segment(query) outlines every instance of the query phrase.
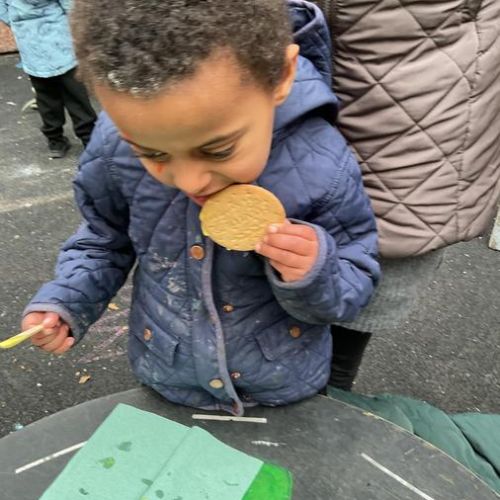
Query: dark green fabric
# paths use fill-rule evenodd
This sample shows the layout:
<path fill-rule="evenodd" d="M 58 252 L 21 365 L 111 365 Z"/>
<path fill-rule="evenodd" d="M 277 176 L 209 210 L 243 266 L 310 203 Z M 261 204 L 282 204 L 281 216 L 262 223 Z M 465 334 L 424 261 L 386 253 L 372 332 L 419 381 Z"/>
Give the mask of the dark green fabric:
<path fill-rule="evenodd" d="M 378 396 L 366 396 L 359 394 L 348 392 L 328 386 L 327 392 L 329 396 L 374 414 L 399 426 L 412 433 L 413 433 L 413 425 L 411 421 L 407 416 L 397 405 L 390 401 L 388 395 Z"/>
<path fill-rule="evenodd" d="M 399 426 L 430 443 L 440 449 L 476 474 L 492 488 L 500 494 L 500 415 L 489 415 L 472 413 L 453 415 L 449 415 L 425 402 L 401 396 L 386 394 L 374 396 L 368 396 L 344 391 L 329 387 L 328 392 L 329 396 L 372 413 Z"/>
<path fill-rule="evenodd" d="M 500 476 L 500 415 L 485 414 L 465 413 L 463 414 L 457 414 L 452 417 L 455 423 L 461 430 L 476 451 L 489 462 L 494 469 L 497 476 Z"/>

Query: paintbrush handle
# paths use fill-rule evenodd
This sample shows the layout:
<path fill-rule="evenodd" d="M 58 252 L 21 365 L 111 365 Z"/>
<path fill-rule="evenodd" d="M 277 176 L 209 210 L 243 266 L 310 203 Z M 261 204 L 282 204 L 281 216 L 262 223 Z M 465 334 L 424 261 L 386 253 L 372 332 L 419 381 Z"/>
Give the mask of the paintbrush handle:
<path fill-rule="evenodd" d="M 43 324 L 38 324 L 20 333 L 15 336 L 17 337 L 17 335 L 22 336 L 20 335 L 26 336 L 26 338 L 28 338 L 42 331 L 44 328 Z"/>
<path fill-rule="evenodd" d="M 0 349 L 7 349 L 13 347 L 36 334 L 42 331 L 44 328 L 43 324 L 39 324 L 34 326 L 29 329 L 22 332 L 1 342 L 0 343 Z"/>

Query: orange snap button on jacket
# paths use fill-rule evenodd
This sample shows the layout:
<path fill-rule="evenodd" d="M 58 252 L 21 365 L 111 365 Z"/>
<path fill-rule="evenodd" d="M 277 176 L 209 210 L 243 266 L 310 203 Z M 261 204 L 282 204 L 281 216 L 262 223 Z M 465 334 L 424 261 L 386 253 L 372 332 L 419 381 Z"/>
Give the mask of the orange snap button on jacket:
<path fill-rule="evenodd" d="M 200 245 L 193 245 L 190 249 L 190 255 L 196 260 L 201 260 L 204 258 L 205 254 L 204 248 Z"/>
<path fill-rule="evenodd" d="M 234 306 L 233 306 L 229 304 L 223 306 L 223 311 L 226 313 L 230 313 L 234 311 Z"/>
<path fill-rule="evenodd" d="M 289 333 L 293 338 L 298 338 L 300 337 L 302 333 L 300 327 L 296 326 L 294 326 L 290 328 Z"/>
<path fill-rule="evenodd" d="M 144 331 L 143 336 L 144 340 L 147 341 L 151 340 L 151 339 L 153 336 L 153 334 L 151 330 L 146 328 Z"/>

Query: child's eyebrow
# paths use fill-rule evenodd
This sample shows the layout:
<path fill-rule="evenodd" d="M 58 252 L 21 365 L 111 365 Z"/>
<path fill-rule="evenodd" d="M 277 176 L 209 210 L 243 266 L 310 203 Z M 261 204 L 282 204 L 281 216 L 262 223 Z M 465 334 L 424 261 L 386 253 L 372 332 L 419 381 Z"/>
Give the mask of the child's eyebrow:
<path fill-rule="evenodd" d="M 158 150 L 154 150 L 150 148 L 146 147 L 136 143 L 133 141 L 127 138 L 122 136 L 122 139 L 128 143 L 139 148 L 143 150 L 151 151 L 155 151 L 155 152 Z M 162 152 L 160 151 L 158 151 L 158 152 Z"/>
<path fill-rule="evenodd" d="M 239 138 L 239 137 L 245 133 L 247 129 L 245 128 L 236 131 L 229 134 L 223 136 L 219 136 L 198 147 L 198 149 L 200 149 L 209 147 L 235 139 Z"/>

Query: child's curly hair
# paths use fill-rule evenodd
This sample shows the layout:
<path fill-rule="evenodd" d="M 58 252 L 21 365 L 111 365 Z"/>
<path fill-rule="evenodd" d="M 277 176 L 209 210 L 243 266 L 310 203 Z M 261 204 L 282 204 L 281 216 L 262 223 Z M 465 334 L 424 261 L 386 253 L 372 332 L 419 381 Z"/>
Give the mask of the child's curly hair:
<path fill-rule="evenodd" d="M 267 89 L 271 89 L 279 83 L 284 71 L 286 46 L 292 42 L 290 21 L 285 0 L 75 0 L 71 15 L 71 21 L 76 53 L 79 63 L 79 74 L 88 84 L 103 84 L 117 91 L 126 92 L 142 97 L 150 97 L 170 84 L 194 75 L 198 65 L 218 49 L 228 49 L 233 53 L 245 74 L 252 77 L 253 81 Z"/>

